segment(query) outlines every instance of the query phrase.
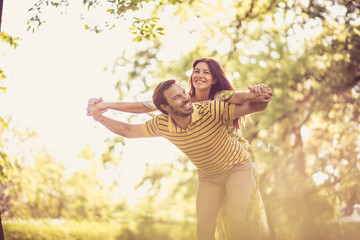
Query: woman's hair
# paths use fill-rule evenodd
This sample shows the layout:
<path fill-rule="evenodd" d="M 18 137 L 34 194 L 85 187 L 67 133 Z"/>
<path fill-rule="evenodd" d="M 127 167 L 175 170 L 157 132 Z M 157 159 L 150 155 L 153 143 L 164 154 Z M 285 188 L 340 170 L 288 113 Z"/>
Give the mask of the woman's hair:
<path fill-rule="evenodd" d="M 153 102 L 157 109 L 161 111 L 162 113 L 167 114 L 168 114 L 165 110 L 161 108 L 161 105 L 164 104 L 168 105 L 168 103 L 165 96 L 164 95 L 164 91 L 171 87 L 172 85 L 176 83 L 176 81 L 172 79 L 164 81 L 163 81 L 158 84 L 155 89 L 153 95 Z"/>
<path fill-rule="evenodd" d="M 223 90 L 235 90 L 235 89 L 229 81 L 226 76 L 219 63 L 214 59 L 205 57 L 206 58 L 201 58 L 196 60 L 193 64 L 193 71 L 190 77 L 189 84 L 190 92 L 189 90 L 189 94 L 192 98 L 195 94 L 195 90 L 196 90 L 193 84 L 192 79 L 196 65 L 201 62 L 203 62 L 207 64 L 209 68 L 210 72 L 215 80 L 216 80 L 216 83 L 212 85 L 209 95 L 209 99 L 213 100 L 215 96 L 216 93 Z M 245 117 L 240 117 L 242 118 L 236 119 L 233 121 L 233 125 L 236 129 L 240 129 L 241 123 L 245 121 Z"/>

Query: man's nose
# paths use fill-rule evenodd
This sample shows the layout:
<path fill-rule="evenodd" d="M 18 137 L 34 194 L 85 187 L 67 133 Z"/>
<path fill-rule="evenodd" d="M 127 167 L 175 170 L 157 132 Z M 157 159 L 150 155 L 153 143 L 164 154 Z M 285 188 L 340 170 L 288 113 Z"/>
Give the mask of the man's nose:
<path fill-rule="evenodd" d="M 190 100 L 190 98 L 189 94 L 185 93 L 187 94 L 183 94 L 182 97 L 182 101 L 184 101 L 185 102 Z"/>

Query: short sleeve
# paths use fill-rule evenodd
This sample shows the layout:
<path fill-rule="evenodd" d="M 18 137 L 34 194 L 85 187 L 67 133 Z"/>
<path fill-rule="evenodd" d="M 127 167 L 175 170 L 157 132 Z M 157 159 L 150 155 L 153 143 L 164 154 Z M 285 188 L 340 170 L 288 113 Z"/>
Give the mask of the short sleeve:
<path fill-rule="evenodd" d="M 233 90 L 222 90 L 218 92 L 215 95 L 214 99 L 216 100 L 220 100 L 225 101 L 232 97 L 235 93 L 235 91 Z"/>
<path fill-rule="evenodd" d="M 154 118 L 150 120 L 145 123 L 142 124 L 142 130 L 145 136 L 148 137 L 152 137 L 159 136 L 155 133 L 157 133 L 157 131 L 155 127 L 156 126 L 155 119 L 156 118 Z"/>
<path fill-rule="evenodd" d="M 142 124 L 142 131 L 146 137 L 152 137 L 161 136 L 161 131 L 159 127 L 159 122 L 165 122 L 163 121 L 165 120 L 161 119 L 163 114 L 159 114 L 161 115 L 158 115 L 153 118 Z"/>
<path fill-rule="evenodd" d="M 210 102 L 210 113 L 219 121 L 223 123 L 227 123 L 235 119 L 235 105 L 233 104 L 228 103 L 224 101 L 219 100 L 215 100 Z"/>

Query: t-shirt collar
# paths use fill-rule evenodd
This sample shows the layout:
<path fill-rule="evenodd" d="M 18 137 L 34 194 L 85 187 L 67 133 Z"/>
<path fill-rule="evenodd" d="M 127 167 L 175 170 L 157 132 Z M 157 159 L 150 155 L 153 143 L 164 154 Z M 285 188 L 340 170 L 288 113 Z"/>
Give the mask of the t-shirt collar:
<path fill-rule="evenodd" d="M 186 132 L 194 123 L 200 119 L 199 110 L 197 105 L 196 104 L 192 104 L 194 109 L 193 113 L 191 115 L 191 121 L 187 129 L 183 129 L 177 126 L 174 120 L 169 116 L 169 118 L 168 127 L 170 132 Z"/>

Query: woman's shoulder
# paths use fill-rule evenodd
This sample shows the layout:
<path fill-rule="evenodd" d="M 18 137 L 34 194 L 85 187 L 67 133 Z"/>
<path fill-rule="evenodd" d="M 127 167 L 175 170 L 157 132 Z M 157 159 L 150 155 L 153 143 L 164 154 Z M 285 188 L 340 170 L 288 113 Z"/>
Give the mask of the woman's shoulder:
<path fill-rule="evenodd" d="M 221 100 L 225 101 L 232 97 L 235 93 L 235 91 L 233 90 L 221 90 L 217 92 L 214 97 L 215 100 Z"/>

